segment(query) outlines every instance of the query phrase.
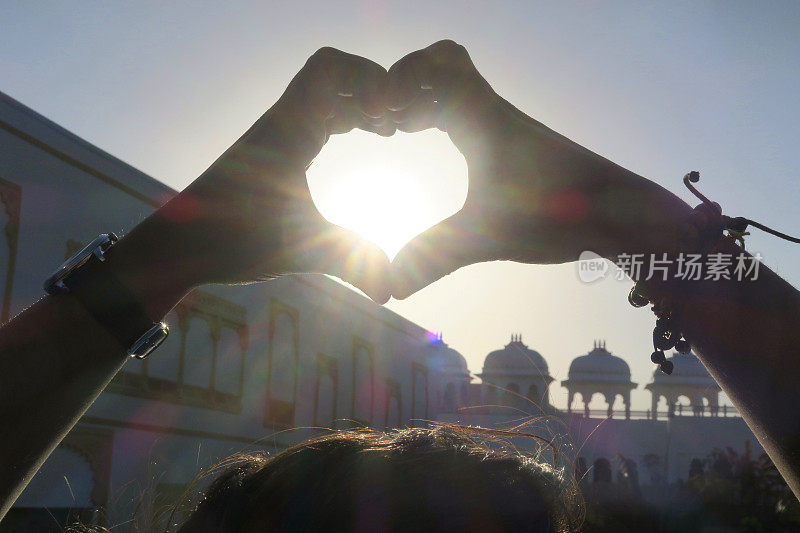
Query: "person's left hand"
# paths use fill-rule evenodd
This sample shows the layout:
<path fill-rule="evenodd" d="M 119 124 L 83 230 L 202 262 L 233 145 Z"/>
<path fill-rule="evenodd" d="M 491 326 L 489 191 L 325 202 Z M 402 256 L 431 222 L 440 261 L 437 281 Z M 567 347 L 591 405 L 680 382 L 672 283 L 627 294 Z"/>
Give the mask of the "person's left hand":
<path fill-rule="evenodd" d="M 463 209 L 415 237 L 400 250 L 393 261 L 393 296 L 401 300 L 461 267 L 484 261 L 506 260 L 534 264 L 564 263 L 577 260 L 583 251 L 590 250 L 612 259 L 620 253 L 675 252 L 679 224 L 689 209 L 683 201 L 651 182 L 624 169 L 547 128 L 500 97 L 479 72 L 464 47 L 446 39 L 404 56 L 389 69 L 387 97 L 391 117 L 400 131 L 414 132 L 436 127 L 445 132 L 467 161 L 469 186 Z"/>

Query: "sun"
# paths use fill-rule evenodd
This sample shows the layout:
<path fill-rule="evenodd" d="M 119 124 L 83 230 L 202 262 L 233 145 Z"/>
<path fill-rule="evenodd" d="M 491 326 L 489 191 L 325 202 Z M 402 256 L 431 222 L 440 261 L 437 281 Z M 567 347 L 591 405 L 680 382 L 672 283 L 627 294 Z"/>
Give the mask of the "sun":
<path fill-rule="evenodd" d="M 331 138 L 307 172 L 310 190 L 316 206 L 327 220 L 358 233 L 379 245 L 391 260 L 403 246 L 416 235 L 459 210 L 466 199 L 467 187 L 467 169 L 465 159 L 450 142 L 446 134 L 438 131 L 428 131 L 412 134 L 398 133 L 389 139 L 358 131 Z"/>

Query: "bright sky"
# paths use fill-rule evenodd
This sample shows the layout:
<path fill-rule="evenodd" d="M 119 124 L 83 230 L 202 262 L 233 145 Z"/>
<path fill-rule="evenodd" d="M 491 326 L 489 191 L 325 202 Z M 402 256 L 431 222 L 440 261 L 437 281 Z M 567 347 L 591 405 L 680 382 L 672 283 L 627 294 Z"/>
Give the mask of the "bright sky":
<path fill-rule="evenodd" d="M 265 3 L 136 2 L 131 3 L 87 2 L 9 3 L 0 4 L 0 89 L 84 138 L 179 190 L 192 181 L 271 104 L 310 54 L 324 44 L 369 57 L 387 67 L 404 54 L 445 37 L 467 46 L 477 66 L 498 92 L 522 110 L 587 147 L 691 200 L 679 180 L 690 169 L 702 171 L 701 189 L 733 215 L 745 215 L 793 234 L 800 233 L 800 125 L 800 2 L 689 2 L 649 3 L 613 2 L 292 2 L 266 8 Z M 407 300 L 387 306 L 429 329 L 443 330 L 445 341 L 465 355 L 473 371 L 479 372 L 485 354 L 506 344 L 512 331 L 545 356 L 556 380 L 565 379 L 571 359 L 590 350 L 593 339 L 605 338 L 609 349 L 629 361 L 636 383 L 650 381 L 652 314 L 630 308 L 625 299 L 631 283 L 608 280 L 587 286 L 578 282 L 574 265 L 545 267 L 492 262 L 463 269 Z M 465 164 L 442 133 L 380 139 L 361 134 L 334 139 L 324 150 L 310 177 L 314 197 L 324 215 L 380 232 L 387 249 L 459 208 L 466 191 Z M 747 246 L 796 285 L 800 282 L 800 248 L 756 232 Z M 633 394 L 634 408 L 648 408 L 650 395 L 640 388 Z M 550 392 L 556 405 L 564 406 L 566 392 L 554 383 Z M 362 212 L 348 190 L 361 189 Z M 385 205 L 387 193 L 400 203 Z M 392 221 L 404 221 L 402 233 Z"/>

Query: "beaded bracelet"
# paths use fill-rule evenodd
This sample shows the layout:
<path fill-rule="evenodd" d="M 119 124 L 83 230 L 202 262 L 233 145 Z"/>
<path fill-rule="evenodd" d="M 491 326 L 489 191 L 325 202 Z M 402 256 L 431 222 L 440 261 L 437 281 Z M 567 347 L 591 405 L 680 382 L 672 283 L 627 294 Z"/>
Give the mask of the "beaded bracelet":
<path fill-rule="evenodd" d="M 692 171 L 684 176 L 683 181 L 686 187 L 703 202 L 695 207 L 689 218 L 688 222 L 696 231 L 699 238 L 701 252 L 705 253 L 719 244 L 720 240 L 727 239 L 745 248 L 744 236 L 748 235 L 747 227 L 752 226 L 791 242 L 800 244 L 800 238 L 792 237 L 749 219 L 742 217 L 730 217 L 722 214 L 722 209 L 719 204 L 710 200 L 691 184 L 699 182 L 700 176 L 699 171 Z M 665 351 L 674 348 L 681 353 L 690 351 L 690 344 L 676 327 L 673 318 L 673 305 L 668 297 L 649 298 L 645 293 L 642 281 L 637 281 L 629 292 L 628 300 L 631 305 L 637 308 L 652 304 L 652 310 L 657 318 L 653 334 L 653 344 L 654 350 L 651 356 L 651 361 L 659 366 L 663 373 L 671 374 L 674 369 L 673 363 L 666 360 Z M 690 240 L 688 235 L 685 240 Z"/>

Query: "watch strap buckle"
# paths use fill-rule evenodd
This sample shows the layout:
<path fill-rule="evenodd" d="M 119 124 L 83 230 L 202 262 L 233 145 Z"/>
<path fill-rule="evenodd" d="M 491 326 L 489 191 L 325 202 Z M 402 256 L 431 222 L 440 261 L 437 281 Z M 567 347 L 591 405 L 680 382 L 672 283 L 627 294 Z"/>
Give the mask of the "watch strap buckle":
<path fill-rule="evenodd" d="M 53 274 L 46 279 L 43 285 L 44 290 L 50 295 L 63 294 L 69 292 L 68 288 L 64 285 L 63 281 L 71 275 L 84 264 L 93 256 L 99 260 L 104 262 L 106 251 L 119 240 L 115 233 L 108 233 L 100 235 L 78 252 L 72 256 L 59 266 Z"/>
<path fill-rule="evenodd" d="M 144 359 L 162 343 L 166 340 L 169 332 L 169 328 L 167 324 L 163 322 L 158 322 L 138 339 L 134 343 L 128 351 L 128 356 L 138 359 Z"/>

